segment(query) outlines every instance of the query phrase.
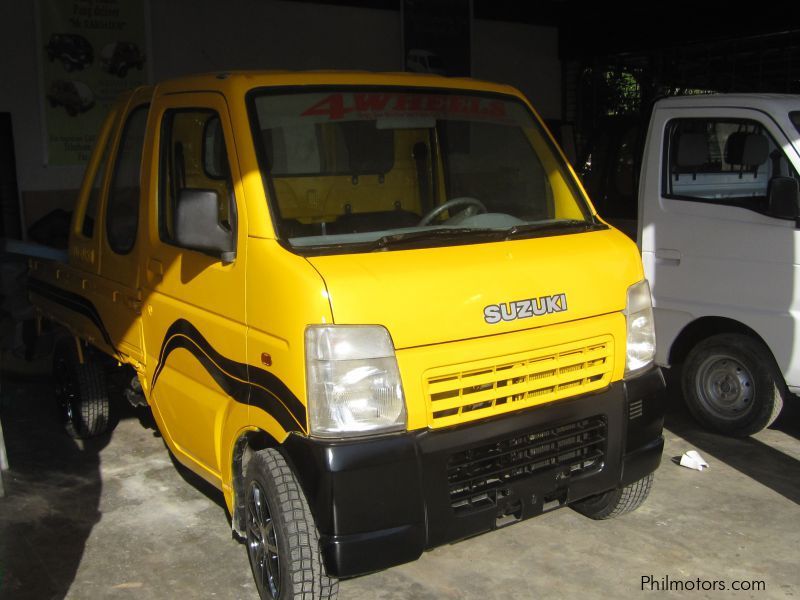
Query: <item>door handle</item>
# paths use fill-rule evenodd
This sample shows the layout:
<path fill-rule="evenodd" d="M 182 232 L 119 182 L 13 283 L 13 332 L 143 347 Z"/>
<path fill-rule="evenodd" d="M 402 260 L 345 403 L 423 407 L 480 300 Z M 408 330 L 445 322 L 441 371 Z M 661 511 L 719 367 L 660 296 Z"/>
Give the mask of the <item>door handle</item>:
<path fill-rule="evenodd" d="M 680 264 L 682 256 L 680 250 L 670 249 L 656 249 L 655 256 L 657 264 L 668 266 L 677 266 Z"/>

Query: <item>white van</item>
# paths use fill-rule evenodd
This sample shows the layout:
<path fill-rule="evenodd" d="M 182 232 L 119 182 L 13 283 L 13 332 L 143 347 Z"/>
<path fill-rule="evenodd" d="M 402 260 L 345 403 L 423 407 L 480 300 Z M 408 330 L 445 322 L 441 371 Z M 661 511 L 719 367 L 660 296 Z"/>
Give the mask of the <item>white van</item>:
<path fill-rule="evenodd" d="M 739 94 L 677 97 L 655 103 L 645 146 L 640 180 L 638 238 L 645 268 L 653 294 L 657 340 L 657 362 L 663 365 L 682 364 L 681 387 L 689 409 L 702 424 L 735 437 L 753 434 L 773 423 L 789 394 L 800 392 L 800 228 L 798 189 L 800 166 L 800 96 Z"/>

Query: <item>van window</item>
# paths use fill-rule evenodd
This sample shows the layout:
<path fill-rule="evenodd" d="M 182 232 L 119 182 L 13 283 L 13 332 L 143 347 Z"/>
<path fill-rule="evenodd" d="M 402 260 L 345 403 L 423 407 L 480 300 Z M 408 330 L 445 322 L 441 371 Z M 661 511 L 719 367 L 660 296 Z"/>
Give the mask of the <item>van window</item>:
<path fill-rule="evenodd" d="M 111 147 L 110 136 L 104 141 L 101 159 L 94 176 L 92 187 L 89 194 L 81 228 L 82 235 L 87 238 L 92 238 L 94 231 L 94 224 L 96 219 L 97 207 L 99 205 L 103 182 L 105 178 L 110 147 Z"/>
<path fill-rule="evenodd" d="M 248 100 L 253 136 L 267 198 L 279 237 L 301 254 L 367 252 L 376 249 L 483 243 L 514 237 L 569 234 L 605 226 L 595 221 L 564 161 L 541 126 L 522 102 L 512 96 L 477 93 L 469 90 L 409 89 L 392 87 L 348 88 L 344 90 L 322 86 L 303 90 L 261 89 L 249 93 Z"/>
<path fill-rule="evenodd" d="M 183 190 L 210 190 L 216 193 L 219 200 L 218 209 L 218 223 L 232 234 L 235 226 L 235 202 L 223 130 L 218 113 L 210 109 L 196 108 L 170 110 L 165 113 L 162 122 L 160 157 L 160 181 L 158 207 L 159 233 L 162 241 L 175 245 L 174 217 L 177 200 Z"/>
<path fill-rule="evenodd" d="M 348 122 L 308 124 L 288 124 L 262 131 L 265 152 L 270 171 L 273 176 L 351 175 L 382 174 L 391 170 L 394 162 L 394 138 L 391 130 L 380 130 L 365 121 L 350 121 Z"/>
<path fill-rule="evenodd" d="M 133 249 L 137 235 L 140 194 L 140 173 L 142 153 L 148 110 L 148 106 L 141 106 L 130 114 L 124 127 L 115 163 L 113 178 L 109 191 L 106 212 L 106 232 L 110 248 L 117 254 L 127 254 Z"/>
<path fill-rule="evenodd" d="M 447 187 L 452 197 L 472 197 L 479 198 L 496 212 L 518 215 L 527 220 L 553 218 L 553 192 L 540 159 L 530 151 L 530 144 L 522 129 L 510 129 L 505 126 L 491 123 L 443 121 L 440 125 L 439 136 Z M 538 198 L 539 202 L 531 202 L 530 198 Z"/>
<path fill-rule="evenodd" d="M 667 129 L 663 189 L 664 196 L 669 198 L 731 205 L 766 213 L 768 181 L 775 176 L 788 176 L 797 178 L 797 174 L 787 160 L 781 149 L 762 125 L 756 121 L 740 119 L 696 119 L 677 119 L 670 122 Z"/>

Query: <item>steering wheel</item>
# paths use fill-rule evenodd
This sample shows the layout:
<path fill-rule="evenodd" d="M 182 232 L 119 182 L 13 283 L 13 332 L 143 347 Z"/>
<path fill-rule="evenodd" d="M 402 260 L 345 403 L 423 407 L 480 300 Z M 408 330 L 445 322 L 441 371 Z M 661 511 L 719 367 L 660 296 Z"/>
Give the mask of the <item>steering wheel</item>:
<path fill-rule="evenodd" d="M 477 210 L 473 214 L 484 213 L 488 212 L 487 208 L 481 201 L 476 198 L 467 196 L 462 196 L 451 199 L 436 207 L 423 216 L 417 225 L 422 226 L 428 225 L 442 213 L 449 210 L 454 207 L 464 205 L 468 207 L 473 207 Z"/>

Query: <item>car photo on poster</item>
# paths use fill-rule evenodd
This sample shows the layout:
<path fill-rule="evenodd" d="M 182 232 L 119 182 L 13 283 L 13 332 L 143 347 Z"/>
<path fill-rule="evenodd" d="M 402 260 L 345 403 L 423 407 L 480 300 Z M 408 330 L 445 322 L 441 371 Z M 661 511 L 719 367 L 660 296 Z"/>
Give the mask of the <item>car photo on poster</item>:
<path fill-rule="evenodd" d="M 65 80 L 56 80 L 51 85 L 46 97 L 52 107 L 63 106 L 68 115 L 73 117 L 90 110 L 95 104 L 94 95 L 89 86 L 82 82 Z"/>
<path fill-rule="evenodd" d="M 122 41 L 118 41 L 107 45 L 103 48 L 100 54 L 100 60 L 103 70 L 124 79 L 131 68 L 142 69 L 145 59 L 144 55 L 135 43 Z"/>
<path fill-rule="evenodd" d="M 45 49 L 50 62 L 60 60 L 64 69 L 68 72 L 75 70 L 82 70 L 93 62 L 94 58 L 94 52 L 93 48 L 87 39 L 80 35 L 72 34 L 57 33 L 52 35 Z"/>

